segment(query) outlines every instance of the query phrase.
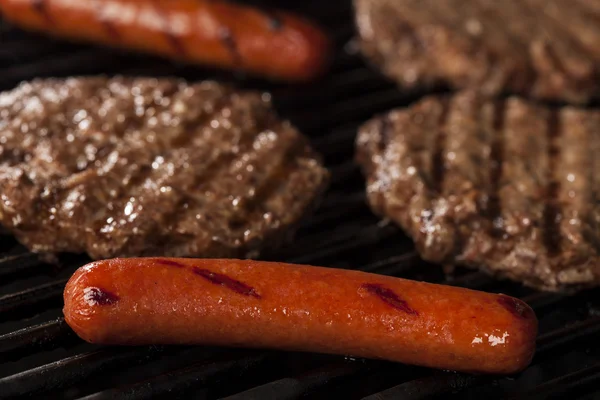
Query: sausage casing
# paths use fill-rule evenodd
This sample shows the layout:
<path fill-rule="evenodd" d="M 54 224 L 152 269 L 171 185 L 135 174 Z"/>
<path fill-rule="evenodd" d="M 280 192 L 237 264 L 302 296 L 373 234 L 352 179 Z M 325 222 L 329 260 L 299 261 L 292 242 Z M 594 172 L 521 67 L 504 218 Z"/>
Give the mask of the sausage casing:
<path fill-rule="evenodd" d="M 64 314 L 68 323 L 80 337 L 92 343 L 131 345 L 154 344 L 202 344 L 321 352 L 387 360 L 437 368 L 480 373 L 514 373 L 526 367 L 533 356 L 537 331 L 537 320 L 531 308 L 520 300 L 507 296 L 347 270 L 254 261 L 215 259 L 131 258 L 99 261 L 80 268 L 69 281 L 64 292 Z"/>
<path fill-rule="evenodd" d="M 263 12 L 255 8 L 216 0 L 0 0 L 0 10 L 5 18 L 22 27 L 62 37 L 140 50 L 182 60 L 226 68 L 242 70 L 276 79 L 295 81 L 309 80 L 320 74 L 327 65 L 329 57 L 329 40 L 323 31 L 304 18 L 285 12 Z"/>

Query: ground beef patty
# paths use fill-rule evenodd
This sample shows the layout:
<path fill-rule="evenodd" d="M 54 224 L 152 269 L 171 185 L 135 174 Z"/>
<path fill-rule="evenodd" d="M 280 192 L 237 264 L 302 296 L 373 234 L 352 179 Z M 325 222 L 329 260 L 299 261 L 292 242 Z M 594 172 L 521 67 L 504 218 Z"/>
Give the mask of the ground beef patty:
<path fill-rule="evenodd" d="M 600 284 L 600 124 L 600 112 L 569 107 L 549 109 L 514 97 L 504 100 L 490 100 L 472 92 L 463 92 L 449 97 L 427 97 L 409 108 L 397 110 L 373 119 L 362 126 L 357 141 L 357 157 L 368 179 L 367 192 L 370 204 L 376 213 L 394 220 L 413 238 L 422 257 L 427 260 L 450 265 L 465 265 L 519 281 L 536 288 L 553 291 L 578 289 Z"/>
<path fill-rule="evenodd" d="M 268 94 L 241 92 L 214 82 L 189 83 L 167 78 L 82 78 L 37 80 L 0 95 L 0 222 L 32 251 L 44 253 L 85 252 L 95 259 L 123 256 L 163 255 L 168 256 L 238 257 L 255 256 L 260 249 L 277 247 L 315 202 L 326 186 L 328 175 L 304 137 L 287 122 L 278 119 L 272 109 Z"/>
<path fill-rule="evenodd" d="M 386 74 L 406 87 L 448 85 L 455 88 L 480 88 L 485 94 L 514 93 L 544 99 L 584 102 L 600 92 L 599 66 L 600 62 L 600 2 L 587 0 L 524 0 L 520 1 L 488 0 L 354 0 L 358 29 L 364 54 Z"/>

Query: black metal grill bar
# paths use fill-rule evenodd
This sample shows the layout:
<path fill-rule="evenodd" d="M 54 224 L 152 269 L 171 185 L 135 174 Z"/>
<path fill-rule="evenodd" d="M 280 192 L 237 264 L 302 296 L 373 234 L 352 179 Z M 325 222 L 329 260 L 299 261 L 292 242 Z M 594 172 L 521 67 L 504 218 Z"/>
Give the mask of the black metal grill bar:
<path fill-rule="evenodd" d="M 106 72 L 109 70 L 117 70 L 125 60 L 117 56 L 118 53 L 106 51 L 102 51 L 98 49 L 91 49 L 89 50 L 83 50 L 79 52 L 50 57 L 44 60 L 34 62 L 0 69 L 0 87 L 7 88 L 15 85 L 24 80 L 28 79 L 32 76 L 40 76 L 42 72 L 44 76 L 61 76 L 72 75 L 76 70 L 78 75 L 102 72 Z"/>
<path fill-rule="evenodd" d="M 24 40 L 20 39 L 6 42 L 0 38 L 2 45 L 0 48 L 0 66 L 6 66 L 6 64 L 18 64 L 25 63 L 29 60 L 34 60 L 44 56 L 53 56 L 60 52 L 65 53 L 74 50 L 56 42 L 41 40 L 37 43 L 30 40 Z"/>
<path fill-rule="evenodd" d="M 348 153 L 348 151 L 352 152 L 354 145 L 354 137 L 356 136 L 357 126 L 353 124 L 352 126 L 335 131 L 328 135 L 321 137 L 317 137 L 312 140 L 313 147 L 322 154 L 326 156 L 330 156 L 336 154 Z"/>
<path fill-rule="evenodd" d="M 475 376 L 459 373 L 447 373 L 439 374 L 434 375 L 403 383 L 365 398 L 365 400 L 377 400 L 398 399 L 415 400 L 459 390 L 463 390 L 496 380 L 510 379 L 505 377 L 485 376 Z M 578 344 L 580 340 L 592 338 L 600 332 L 600 316 L 587 320 L 578 322 L 566 327 L 555 330 L 542 335 L 538 338 L 538 345 L 532 366 L 546 358 L 552 356 L 551 352 L 560 346 Z"/>
<path fill-rule="evenodd" d="M 35 306 L 43 304 L 47 304 L 48 301 L 61 296 L 65 286 L 67 279 L 60 279 L 19 292 L 0 297 L 0 316 L 10 312 L 14 312 L 22 308 Z"/>
<path fill-rule="evenodd" d="M 334 245 L 354 240 L 362 233 L 367 232 L 374 232 L 378 230 L 378 224 L 374 224 L 371 219 L 362 218 L 348 223 L 340 224 L 328 232 L 316 232 L 310 236 L 298 238 L 292 247 L 286 247 L 279 252 L 279 257 L 286 260 L 290 260 L 299 256 L 304 256 L 306 252 L 330 247 Z"/>
<path fill-rule="evenodd" d="M 252 353 L 246 357 L 208 363 L 203 363 L 156 376 L 136 384 L 104 391 L 86 396 L 79 400 L 110 399 L 114 400 L 153 399 L 159 396 L 181 392 L 204 385 L 209 382 L 231 379 L 236 380 L 242 375 L 266 362 L 269 358 L 267 354 L 260 354 Z M 206 394 L 206 389 L 195 389 L 190 398 L 204 398 Z"/>
<path fill-rule="evenodd" d="M 317 211 L 316 215 L 320 215 L 321 213 L 337 209 L 341 207 L 351 206 L 355 206 L 359 204 L 366 204 L 366 197 L 364 191 L 359 192 L 350 194 L 340 194 L 327 196 L 320 206 Z"/>
<path fill-rule="evenodd" d="M 81 354 L 54 362 L 0 379 L 0 393 L 7 398 L 22 396 L 24 394 L 34 395 L 52 390 L 63 388 L 80 381 L 88 377 L 117 367 L 121 368 L 147 362 L 157 358 L 166 350 L 162 347 L 141 348 L 133 348 L 107 348 L 93 352 Z"/>
<path fill-rule="evenodd" d="M 302 121 L 301 126 L 307 131 L 321 131 L 325 128 L 329 130 L 333 127 L 339 126 L 339 121 L 346 121 L 346 123 L 359 123 L 373 116 L 377 111 L 382 110 L 390 109 L 406 103 L 416 98 L 416 96 L 409 97 L 406 93 L 402 93 L 394 88 L 364 94 L 358 98 L 343 99 L 331 105 L 327 112 L 323 114 L 315 113 L 314 110 L 300 112 L 294 116 L 298 121 Z"/>
<path fill-rule="evenodd" d="M 377 225 L 369 230 L 365 229 L 351 240 L 339 244 L 335 244 L 319 250 L 307 253 L 305 255 L 296 257 L 287 261 L 298 264 L 309 264 L 326 258 L 335 256 L 345 251 L 352 250 L 356 250 L 376 243 L 397 233 L 399 229 L 391 225 L 385 225 L 383 226 Z"/>
<path fill-rule="evenodd" d="M 330 383 L 336 379 L 350 376 L 358 372 L 365 373 L 363 366 L 356 363 L 342 363 L 335 365 L 330 365 L 313 370 L 299 376 L 283 378 L 224 398 L 221 400 L 261 400 L 265 399 L 276 400 L 293 400 L 310 394 L 310 392 L 317 388 Z"/>
<path fill-rule="evenodd" d="M 15 255 L 10 255 L 0 259 L 0 278 L 4 279 L 8 276 L 17 274 L 30 273 L 37 270 L 42 263 L 37 255 L 33 253 L 29 252 Z"/>
<path fill-rule="evenodd" d="M 368 264 L 363 267 L 357 268 L 365 272 L 375 273 L 387 275 L 398 275 L 405 271 L 413 268 L 422 262 L 417 252 L 415 251 L 410 252 L 394 256 Z"/>
<path fill-rule="evenodd" d="M 334 222 L 339 221 L 343 219 L 347 219 L 365 209 L 365 204 L 361 202 L 353 203 L 349 202 L 344 205 L 326 212 L 322 212 L 317 214 L 304 224 L 300 226 L 304 229 L 317 229 L 329 225 Z"/>
<path fill-rule="evenodd" d="M 482 289 L 488 286 L 492 285 L 496 283 L 493 278 L 486 274 L 479 272 L 472 272 L 455 279 L 449 280 L 447 283 L 448 285 L 457 286 L 473 289 Z"/>
<path fill-rule="evenodd" d="M 567 397 L 571 399 L 585 392 L 589 393 L 597 390 L 600 383 L 600 362 L 583 368 L 573 373 L 559 377 L 544 383 L 525 393 L 520 394 L 514 397 L 516 399 L 557 399 Z"/>
<path fill-rule="evenodd" d="M 341 185 L 345 183 L 353 177 L 357 175 L 359 171 L 358 167 L 355 163 L 351 162 L 347 162 L 342 164 L 331 167 L 331 185 Z"/>
<path fill-rule="evenodd" d="M 407 400 L 417 400 L 429 398 L 438 395 L 446 393 L 451 390 L 461 390 L 470 387 L 474 384 L 483 380 L 490 381 L 491 377 L 480 377 L 455 373 L 434 373 L 433 375 L 419 379 L 413 380 L 369 396 L 364 397 L 363 400 L 394 400 L 398 399 Z"/>
<path fill-rule="evenodd" d="M 537 341 L 537 346 L 536 359 L 543 357 L 561 346 L 569 346 L 581 339 L 600 334 L 600 316 L 587 319 L 547 333 L 540 336 Z"/>
<path fill-rule="evenodd" d="M 554 293 L 542 292 L 537 292 L 523 298 L 524 301 L 531 305 L 535 308 L 540 308 L 549 306 L 554 305 L 559 302 L 563 300 L 568 298 L 567 296 L 559 294 Z"/>
<path fill-rule="evenodd" d="M 62 317 L 45 323 L 32 326 L 0 336 L 0 354 L 4 360 L 13 360 L 33 354 L 43 350 L 51 350 L 65 345 L 67 341 L 71 340 L 73 344 L 80 343 L 80 339 L 78 339 Z"/>

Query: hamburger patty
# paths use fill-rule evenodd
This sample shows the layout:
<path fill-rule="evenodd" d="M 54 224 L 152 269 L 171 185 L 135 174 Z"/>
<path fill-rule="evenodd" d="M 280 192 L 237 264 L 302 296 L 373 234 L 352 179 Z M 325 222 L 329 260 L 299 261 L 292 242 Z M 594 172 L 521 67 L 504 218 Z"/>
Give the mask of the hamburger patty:
<path fill-rule="evenodd" d="M 461 92 L 452 96 L 430 96 L 407 108 L 395 110 L 370 120 L 361 127 L 357 140 L 357 158 L 367 178 L 367 194 L 372 210 L 396 222 L 411 236 L 424 260 L 450 265 L 464 265 L 522 282 L 528 286 L 551 291 L 571 291 L 600 284 L 600 111 L 579 109 L 574 107 L 548 108 L 514 97 L 503 100 L 492 100 L 474 92 Z"/>
<path fill-rule="evenodd" d="M 327 186 L 328 174 L 301 134 L 288 122 L 279 120 L 273 112 L 268 94 L 241 92 L 210 81 L 193 84 L 169 78 L 82 77 L 78 78 L 37 80 L 0 95 L 0 222 L 32 251 L 41 253 L 86 252 L 94 259 L 146 255 L 218 257 L 252 257 L 266 247 L 275 248 L 294 232 L 294 228 Z"/>
<path fill-rule="evenodd" d="M 480 88 L 485 94 L 512 93 L 543 99 L 582 103 L 597 95 L 600 91 L 599 69 L 600 63 L 600 3 L 588 0 L 534 0 L 512 1 L 482 0 L 355 0 L 356 19 L 363 53 L 387 75 L 405 87 L 448 86 L 461 89 Z"/>

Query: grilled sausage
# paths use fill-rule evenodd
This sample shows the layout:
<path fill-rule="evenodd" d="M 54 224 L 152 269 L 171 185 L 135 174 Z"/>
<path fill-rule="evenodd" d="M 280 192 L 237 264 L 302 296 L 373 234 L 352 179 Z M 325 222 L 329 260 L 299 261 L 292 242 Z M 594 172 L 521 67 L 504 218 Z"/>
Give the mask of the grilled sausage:
<path fill-rule="evenodd" d="M 25 28 L 68 38 L 136 49 L 184 60 L 226 68 L 239 69 L 281 80 L 301 81 L 313 78 L 323 71 L 327 63 L 329 44 L 327 37 L 321 30 L 305 19 L 283 12 L 264 13 L 254 8 L 215 0 L 0 0 L 0 10 L 6 19 Z"/>
<path fill-rule="evenodd" d="M 92 343 L 132 345 L 153 344 L 201 344 L 252 347 L 320 352 L 390 360 L 430 367 L 480 373 L 514 373 L 528 366 L 534 352 L 538 322 L 531 308 L 523 302 L 511 297 L 354 271 L 277 263 L 219 259 L 129 258 L 95 262 L 81 268 L 70 279 L 64 293 L 64 312 L 67 322 L 81 338 Z"/>

